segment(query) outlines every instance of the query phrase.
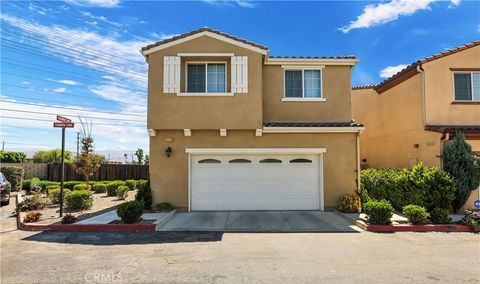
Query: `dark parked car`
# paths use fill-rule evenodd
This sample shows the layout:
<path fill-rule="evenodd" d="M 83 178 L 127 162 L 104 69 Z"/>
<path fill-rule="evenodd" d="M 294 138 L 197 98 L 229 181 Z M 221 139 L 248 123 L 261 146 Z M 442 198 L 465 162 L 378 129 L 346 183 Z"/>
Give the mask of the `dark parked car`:
<path fill-rule="evenodd" d="M 8 182 L 3 174 L 3 173 L 0 172 L 0 204 L 3 205 L 8 205 L 10 200 L 10 196 L 11 186 L 10 182 Z"/>

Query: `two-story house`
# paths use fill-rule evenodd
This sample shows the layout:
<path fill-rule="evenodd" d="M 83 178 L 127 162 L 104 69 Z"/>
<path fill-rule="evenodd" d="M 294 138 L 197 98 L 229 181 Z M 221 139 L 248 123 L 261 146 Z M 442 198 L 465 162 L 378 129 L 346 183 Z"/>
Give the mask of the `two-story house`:
<path fill-rule="evenodd" d="M 359 166 L 359 134 L 364 127 L 352 121 L 350 81 L 351 70 L 358 60 L 352 56 L 326 57 L 271 57 L 267 47 L 208 28 L 197 30 L 146 46 L 141 51 L 148 63 L 148 130 L 150 138 L 150 168 L 151 186 L 155 202 L 169 202 L 181 210 L 321 210 L 336 208 L 339 197 L 358 188 Z"/>
<path fill-rule="evenodd" d="M 441 155 L 443 144 L 452 139 L 457 131 L 463 132 L 474 151 L 480 155 L 480 40 L 471 43 L 421 59 L 381 83 L 374 85 L 353 87 L 352 96 L 353 114 L 358 121 L 365 124 L 366 129 L 361 136 L 361 159 L 363 163 L 371 167 L 410 167 L 420 162 L 428 166 L 442 167 Z M 467 204 L 471 204 L 479 196 L 475 192 Z"/>

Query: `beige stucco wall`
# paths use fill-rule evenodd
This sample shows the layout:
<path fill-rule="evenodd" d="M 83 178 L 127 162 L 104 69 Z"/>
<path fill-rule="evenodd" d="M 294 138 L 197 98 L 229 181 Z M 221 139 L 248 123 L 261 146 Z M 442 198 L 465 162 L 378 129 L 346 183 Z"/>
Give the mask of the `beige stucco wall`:
<path fill-rule="evenodd" d="M 422 109 L 421 76 L 417 75 L 381 94 L 377 94 L 373 89 L 352 90 L 352 102 L 353 116 L 356 121 L 365 124 L 366 128 L 360 137 L 361 145 L 361 159 L 367 159 L 367 165 L 371 167 L 409 167 L 419 162 L 429 166 L 440 166 L 440 159 L 436 156 L 440 155 L 440 134 L 424 130 Z"/>
<path fill-rule="evenodd" d="M 480 45 L 454 54 L 423 64 L 423 68 L 425 71 L 425 88 L 426 110 L 426 120 L 427 124 L 453 124 L 480 125 L 480 105 L 476 104 L 452 104 L 454 96 L 453 71 L 449 68 L 480 68 Z"/>
<path fill-rule="evenodd" d="M 265 134 L 260 137 L 256 137 L 254 131 L 228 131 L 227 137 L 220 137 L 218 131 L 192 131 L 192 137 L 185 137 L 182 131 L 165 130 L 157 132 L 157 136 L 150 138 L 151 157 L 150 166 L 151 183 L 154 202 L 169 202 L 178 208 L 185 210 L 188 206 L 188 156 L 185 152 L 185 148 L 205 147 L 222 148 L 234 148 L 251 147 L 255 148 L 268 147 L 283 147 L 287 148 L 306 147 L 324 147 L 328 150 L 324 155 L 324 182 L 325 208 L 330 209 L 336 207 L 338 198 L 343 194 L 353 192 L 356 188 L 356 134 Z M 169 146 L 174 150 L 170 158 L 165 157 L 164 150 Z M 168 137 L 174 138 L 174 142 L 168 143 L 164 140 Z"/>
<path fill-rule="evenodd" d="M 262 128 L 262 74 L 263 56 L 259 53 L 220 41 L 209 37 L 204 36 L 159 51 L 149 55 L 148 90 L 148 111 L 147 128 L 152 129 L 253 129 Z M 233 53 L 237 56 L 248 56 L 248 70 L 249 82 L 247 94 L 235 94 L 235 96 L 213 97 L 179 97 L 174 94 L 163 94 L 163 56 L 176 56 L 178 52 L 189 53 Z M 184 87 L 184 75 L 182 75 L 182 87 Z M 184 59 L 181 67 L 184 69 Z M 231 70 L 227 68 L 227 75 Z M 213 58 L 217 60 L 222 58 Z"/>
<path fill-rule="evenodd" d="M 284 94 L 284 68 L 280 65 L 266 65 L 263 69 L 263 107 L 264 119 L 266 122 L 281 121 L 350 121 L 352 117 L 351 109 L 350 78 L 351 66 L 326 66 L 322 70 L 322 93 L 326 101 L 310 102 L 290 102 L 282 101 Z"/>

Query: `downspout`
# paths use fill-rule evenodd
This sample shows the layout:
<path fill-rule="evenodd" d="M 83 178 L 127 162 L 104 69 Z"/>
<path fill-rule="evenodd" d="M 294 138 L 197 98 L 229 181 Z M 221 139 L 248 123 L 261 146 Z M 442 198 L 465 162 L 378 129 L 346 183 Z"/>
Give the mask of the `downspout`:
<path fill-rule="evenodd" d="M 363 130 L 358 130 L 356 137 L 356 146 L 357 164 L 357 192 L 361 193 L 360 192 L 361 188 L 361 184 L 360 180 L 361 176 L 360 155 L 360 135 L 362 131 Z"/>
<path fill-rule="evenodd" d="M 421 75 L 421 88 L 422 106 L 422 118 L 424 127 L 425 127 L 427 123 L 426 120 L 426 107 L 425 88 L 425 73 L 423 68 L 422 67 L 421 63 L 420 61 L 416 68 L 417 70 Z"/>
<path fill-rule="evenodd" d="M 444 143 L 450 139 L 450 133 L 447 132 L 444 137 L 442 134 L 442 137 L 440 139 L 440 151 L 439 155 L 440 161 L 440 167 L 443 171 L 443 160 L 442 155 L 443 151 Z"/>

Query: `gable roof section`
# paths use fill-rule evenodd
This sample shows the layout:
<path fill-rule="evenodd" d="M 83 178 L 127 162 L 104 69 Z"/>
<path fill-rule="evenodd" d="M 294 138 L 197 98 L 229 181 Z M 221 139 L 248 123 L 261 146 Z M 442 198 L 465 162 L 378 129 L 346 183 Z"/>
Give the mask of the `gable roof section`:
<path fill-rule="evenodd" d="M 373 87 L 378 94 L 382 93 L 391 88 L 412 77 L 418 73 L 417 67 L 419 66 L 421 68 L 422 64 L 423 64 L 445 57 L 467 49 L 480 45 L 480 40 L 477 40 L 457 47 L 443 52 L 428 56 L 422 59 L 411 64 L 405 68 L 394 75 L 378 84 Z M 359 88 L 352 88 L 355 89 L 361 89 Z"/>
<path fill-rule="evenodd" d="M 233 36 L 223 32 L 206 27 L 205 27 L 189 32 L 167 39 L 151 44 L 141 48 L 140 52 L 145 56 L 152 53 L 183 42 L 189 41 L 202 36 L 208 36 L 248 49 L 252 50 L 265 55 L 268 53 L 268 48 L 262 45 L 243 39 Z"/>

